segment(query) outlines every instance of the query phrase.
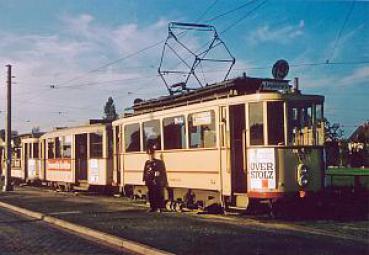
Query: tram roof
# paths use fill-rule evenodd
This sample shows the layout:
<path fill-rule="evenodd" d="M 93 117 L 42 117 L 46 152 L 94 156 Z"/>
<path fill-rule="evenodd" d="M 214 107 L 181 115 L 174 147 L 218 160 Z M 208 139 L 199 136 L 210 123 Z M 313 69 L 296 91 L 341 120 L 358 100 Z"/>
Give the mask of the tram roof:
<path fill-rule="evenodd" d="M 39 138 L 42 138 L 53 137 L 53 136 L 65 133 L 83 133 L 87 130 L 92 130 L 95 128 L 100 129 L 111 125 L 111 121 L 105 120 L 90 119 L 87 123 L 79 125 L 66 127 L 57 127 L 52 130 L 45 133 Z"/>
<path fill-rule="evenodd" d="M 222 98 L 236 96 L 253 94 L 259 92 L 278 92 L 282 87 L 284 91 L 290 91 L 292 86 L 289 84 L 289 80 L 279 80 L 267 78 L 259 78 L 243 76 L 231 79 L 205 86 L 196 90 L 171 95 L 163 96 L 135 103 L 132 107 L 133 111 L 133 114 L 129 114 L 124 117 L 128 117 L 134 115 L 139 115 L 144 113 L 158 111 L 164 108 L 168 108 L 190 104 L 202 101 L 209 101 Z"/>

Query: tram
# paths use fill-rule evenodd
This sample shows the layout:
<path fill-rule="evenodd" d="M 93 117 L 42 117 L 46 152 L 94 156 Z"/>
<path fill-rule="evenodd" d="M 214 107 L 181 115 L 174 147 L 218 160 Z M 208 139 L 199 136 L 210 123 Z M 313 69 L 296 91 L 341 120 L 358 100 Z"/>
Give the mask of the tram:
<path fill-rule="evenodd" d="M 111 123 L 98 120 L 90 120 L 88 124 L 82 126 L 63 128 L 56 128 L 54 131 L 46 133 L 40 137 L 41 155 L 41 164 L 40 179 L 45 182 L 50 186 L 57 187 L 67 191 L 74 190 L 88 190 L 92 187 L 102 187 L 111 186 L 112 182 L 112 136 Z"/>
<path fill-rule="evenodd" d="M 38 135 L 24 138 L 21 139 L 22 162 L 22 167 L 23 179 L 27 182 L 36 182 L 40 180 L 39 175 L 41 168 L 40 149 L 39 138 L 41 134 Z"/>
<path fill-rule="evenodd" d="M 253 201 L 262 201 L 275 202 L 285 199 L 300 199 L 322 191 L 325 164 L 323 148 L 324 138 L 323 111 L 324 97 L 319 95 L 305 95 L 298 89 L 298 78 L 293 86 L 286 80 L 255 78 L 244 76 L 209 85 L 196 90 L 157 98 L 145 101 L 136 100 L 131 113 L 126 113 L 124 117 L 113 122 L 114 142 L 114 182 L 129 196 L 145 197 L 147 190 L 142 179 L 144 164 L 148 157 L 145 153 L 147 140 L 155 140 L 158 146 L 156 157 L 164 161 L 168 184 L 164 195 L 169 207 L 179 210 L 184 207 L 195 208 L 206 208 L 216 204 L 226 209 L 235 209 L 246 210 Z"/>
<path fill-rule="evenodd" d="M 12 149 L 11 170 L 11 179 L 16 182 L 20 182 L 24 180 L 25 178 L 25 174 L 23 170 L 22 163 L 23 165 L 22 154 L 22 149 L 21 145 L 14 145 L 14 146 Z"/>
<path fill-rule="evenodd" d="M 42 133 L 30 134 L 32 133 L 26 133 L 12 138 L 12 149 L 11 172 L 11 178 L 14 182 L 18 183 L 23 182 L 34 181 L 38 179 L 39 163 L 39 153 L 38 155 L 39 149 L 38 139 Z"/>

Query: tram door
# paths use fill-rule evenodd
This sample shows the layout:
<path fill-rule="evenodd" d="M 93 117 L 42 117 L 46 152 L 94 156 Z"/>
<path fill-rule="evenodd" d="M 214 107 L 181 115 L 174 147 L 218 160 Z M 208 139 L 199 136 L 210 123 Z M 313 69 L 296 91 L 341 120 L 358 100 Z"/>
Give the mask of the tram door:
<path fill-rule="evenodd" d="M 231 165 L 231 177 L 232 193 L 247 193 L 247 175 L 245 170 L 243 169 L 244 165 L 245 156 L 244 155 L 246 148 L 243 148 L 245 141 L 243 141 L 244 137 L 243 132 L 244 134 L 246 126 L 245 119 L 245 104 L 229 106 L 230 135 L 230 143 Z"/>
<path fill-rule="evenodd" d="M 24 152 L 21 158 L 22 159 L 21 164 L 21 168 L 23 163 L 23 165 L 24 173 L 23 173 L 25 180 L 28 176 L 28 165 L 29 153 L 32 153 L 32 147 L 30 148 L 28 147 L 33 146 L 29 144 L 31 143 L 26 143 L 23 145 L 24 151 Z"/>
<path fill-rule="evenodd" d="M 46 180 L 46 173 L 47 157 L 48 157 L 47 154 L 48 153 L 47 140 L 43 140 L 42 143 L 42 149 L 43 147 L 42 152 L 42 174 L 43 180 Z"/>
<path fill-rule="evenodd" d="M 87 134 L 79 134 L 81 135 L 76 135 L 75 140 L 75 160 L 76 158 L 75 163 L 76 177 L 78 181 L 85 180 L 87 180 Z"/>

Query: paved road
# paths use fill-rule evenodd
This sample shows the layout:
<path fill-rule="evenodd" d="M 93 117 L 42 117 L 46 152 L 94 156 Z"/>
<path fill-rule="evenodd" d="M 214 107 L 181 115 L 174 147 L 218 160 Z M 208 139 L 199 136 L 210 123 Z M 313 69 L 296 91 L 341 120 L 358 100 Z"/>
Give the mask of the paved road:
<path fill-rule="evenodd" d="M 369 221 L 367 217 L 342 218 L 333 217 L 314 219 L 273 220 L 246 216 L 231 216 L 188 213 L 146 213 L 147 208 L 142 203 L 134 202 L 124 198 L 109 197 L 95 194 L 81 194 L 51 192 L 45 189 L 29 187 L 21 187 L 12 192 L 0 193 L 0 201 L 31 210 L 50 215 L 57 218 L 151 246 L 178 254 L 212 254 L 222 254 L 226 255 L 235 254 L 261 254 L 286 255 L 305 254 L 334 255 L 339 254 L 352 255 L 369 254 Z M 333 216 L 335 211 L 331 210 L 329 214 Z M 351 212 L 357 209 L 350 207 Z M 361 215 L 357 211 L 354 215 Z M 341 206 L 339 211 L 343 211 Z"/>
<path fill-rule="evenodd" d="M 124 254 L 123 252 L 82 238 L 51 226 L 45 223 L 18 215 L 17 215 L 0 207 L 0 254 L 69 254 Z"/>

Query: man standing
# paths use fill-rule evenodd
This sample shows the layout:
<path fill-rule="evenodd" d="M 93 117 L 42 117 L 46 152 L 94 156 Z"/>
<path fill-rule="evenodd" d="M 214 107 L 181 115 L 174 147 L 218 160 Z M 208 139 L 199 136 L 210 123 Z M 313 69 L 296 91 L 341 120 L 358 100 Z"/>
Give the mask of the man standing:
<path fill-rule="evenodd" d="M 150 205 L 150 209 L 149 212 L 155 212 L 159 211 L 160 212 L 163 207 L 164 202 L 163 195 L 163 188 L 166 184 L 165 167 L 163 161 L 155 158 L 155 151 L 157 147 L 155 141 L 149 140 L 148 142 L 146 151 L 149 156 L 149 158 L 145 163 L 143 176 L 143 180 L 148 188 L 148 197 Z"/>

